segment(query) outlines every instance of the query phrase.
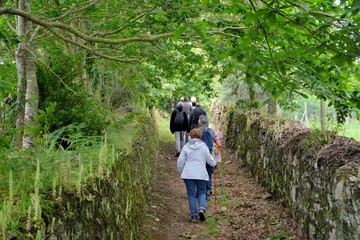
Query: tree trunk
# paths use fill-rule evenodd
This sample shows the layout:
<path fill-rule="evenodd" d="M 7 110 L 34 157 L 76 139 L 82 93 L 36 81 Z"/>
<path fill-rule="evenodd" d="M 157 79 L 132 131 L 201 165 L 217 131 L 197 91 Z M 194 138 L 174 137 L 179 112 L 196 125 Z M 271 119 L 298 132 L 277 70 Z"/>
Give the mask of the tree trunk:
<path fill-rule="evenodd" d="M 304 111 L 303 115 L 301 119 L 302 124 L 303 123 L 305 122 L 305 124 L 309 124 L 308 116 L 307 103 L 308 102 L 304 102 Z"/>
<path fill-rule="evenodd" d="M 276 98 L 275 100 L 271 94 L 270 95 L 268 109 L 268 114 L 270 115 L 274 115 L 274 117 L 277 113 L 277 103 Z"/>
<path fill-rule="evenodd" d="M 35 125 L 35 120 L 38 115 L 39 105 L 39 93 L 37 80 L 36 73 L 36 68 L 34 58 L 34 51 L 33 47 L 30 42 L 29 44 L 27 44 L 29 52 L 26 61 L 26 74 L 27 78 L 26 97 L 25 108 L 24 123 L 27 130 Z M 25 134 L 23 140 L 23 148 L 28 148 L 33 145 L 32 134 Z"/>
<path fill-rule="evenodd" d="M 38 115 L 39 107 L 39 93 L 37 79 L 36 75 L 35 54 L 35 50 L 32 44 L 31 39 L 32 21 L 26 21 L 26 27 L 27 37 L 31 40 L 27 42 L 26 47 L 27 52 L 26 57 L 26 80 L 27 82 L 26 87 L 25 104 L 25 108 L 24 121 L 25 129 L 29 129 L 34 127 L 36 119 Z M 34 133 L 29 134 L 28 132 L 25 132 L 23 140 L 23 148 L 30 148 L 33 144 L 33 139 Z M 25 8 L 27 12 L 30 12 L 30 0 L 25 0 Z"/>
<path fill-rule="evenodd" d="M 320 106 L 321 114 L 320 114 L 321 130 L 324 131 L 325 131 L 327 127 L 326 126 L 326 104 L 324 99 L 321 99 Z"/>
<path fill-rule="evenodd" d="M 18 148 L 21 148 L 22 145 L 23 131 L 25 108 L 25 102 L 26 80 L 26 50 L 24 41 L 26 29 L 25 28 L 25 18 L 20 16 L 16 17 L 17 22 L 16 26 L 16 30 L 18 38 L 22 40 L 17 46 L 15 50 L 15 57 L 17 69 L 17 76 L 18 80 L 17 87 L 17 94 L 18 92 L 16 104 L 17 108 L 16 126 L 17 132 L 17 136 L 15 140 L 15 143 Z M 25 10 L 25 0 L 19 0 L 18 7 L 19 10 Z"/>
<path fill-rule="evenodd" d="M 17 33 L 18 37 L 21 41 L 18 45 L 15 52 L 15 56 L 17 68 L 18 84 L 17 90 L 18 92 L 17 102 L 18 110 L 16 124 L 18 135 L 16 142 L 17 147 L 22 147 L 27 148 L 31 146 L 33 141 L 31 135 L 28 134 L 24 135 L 24 126 L 27 130 L 34 125 L 36 116 L 38 115 L 39 101 L 39 96 L 34 57 L 34 49 L 30 41 L 32 26 L 31 22 L 26 20 L 23 17 L 17 16 Z M 18 4 L 18 8 L 23 11 L 30 12 L 30 0 L 19 0 Z"/>

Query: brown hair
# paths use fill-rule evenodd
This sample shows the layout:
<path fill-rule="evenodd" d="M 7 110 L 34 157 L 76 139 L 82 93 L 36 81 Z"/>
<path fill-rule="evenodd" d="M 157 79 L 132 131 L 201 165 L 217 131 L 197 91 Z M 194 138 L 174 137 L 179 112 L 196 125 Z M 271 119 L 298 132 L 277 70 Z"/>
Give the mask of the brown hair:
<path fill-rule="evenodd" d="M 202 131 L 198 129 L 192 129 L 189 134 L 189 136 L 192 138 L 190 139 L 198 138 L 196 139 L 201 139 L 202 135 Z"/>

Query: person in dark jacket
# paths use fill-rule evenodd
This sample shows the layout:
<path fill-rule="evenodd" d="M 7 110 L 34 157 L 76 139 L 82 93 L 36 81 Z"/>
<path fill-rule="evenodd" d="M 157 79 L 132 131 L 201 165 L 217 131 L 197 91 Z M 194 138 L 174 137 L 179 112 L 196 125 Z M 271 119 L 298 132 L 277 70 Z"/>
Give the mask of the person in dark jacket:
<path fill-rule="evenodd" d="M 184 97 L 183 104 L 183 111 L 186 112 L 188 119 L 189 120 L 193 109 L 191 104 L 188 102 L 188 98 L 186 97 Z M 188 132 L 186 132 L 185 135 L 185 142 L 189 141 L 188 140 Z M 189 122 L 190 124 L 190 121 Z"/>
<path fill-rule="evenodd" d="M 174 133 L 175 138 L 176 156 L 179 156 L 182 149 L 185 143 L 184 141 L 185 137 L 185 132 L 188 132 L 189 124 L 187 115 L 185 111 L 183 111 L 183 104 L 184 103 L 180 102 L 172 113 L 170 121 L 170 130 L 173 135 Z M 182 114 L 182 118 L 183 120 L 181 122 L 177 121 L 177 116 L 178 114 Z"/>
<path fill-rule="evenodd" d="M 192 112 L 190 118 L 190 130 L 196 128 L 198 128 L 198 124 L 199 118 L 200 115 L 204 115 L 207 116 L 206 112 L 202 108 L 199 104 L 196 104 L 195 107 Z"/>

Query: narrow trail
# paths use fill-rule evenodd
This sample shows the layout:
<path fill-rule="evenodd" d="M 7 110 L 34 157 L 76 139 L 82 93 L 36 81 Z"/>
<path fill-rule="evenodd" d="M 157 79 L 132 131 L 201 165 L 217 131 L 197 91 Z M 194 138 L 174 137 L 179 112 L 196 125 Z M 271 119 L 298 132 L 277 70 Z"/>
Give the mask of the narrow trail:
<path fill-rule="evenodd" d="M 186 239 L 195 239 L 199 240 L 210 239 L 227 239 L 231 240 L 244 239 L 297 239 L 295 224 L 288 210 L 284 209 L 279 202 L 275 201 L 269 193 L 255 182 L 246 169 L 240 167 L 236 160 L 235 153 L 225 148 L 222 149 L 223 160 L 220 164 L 220 176 L 217 177 L 217 202 L 218 216 L 217 220 L 214 219 L 215 213 L 215 208 L 214 195 L 207 203 L 206 221 L 203 223 L 193 223 L 189 221 L 189 210 L 186 195 L 185 186 L 178 174 L 176 166 L 175 148 L 174 143 L 162 143 L 156 165 L 156 177 L 154 187 L 152 190 L 153 196 L 151 200 L 151 206 L 146 213 L 144 213 L 145 222 L 141 229 L 144 234 L 143 239 L 169 240 Z"/>

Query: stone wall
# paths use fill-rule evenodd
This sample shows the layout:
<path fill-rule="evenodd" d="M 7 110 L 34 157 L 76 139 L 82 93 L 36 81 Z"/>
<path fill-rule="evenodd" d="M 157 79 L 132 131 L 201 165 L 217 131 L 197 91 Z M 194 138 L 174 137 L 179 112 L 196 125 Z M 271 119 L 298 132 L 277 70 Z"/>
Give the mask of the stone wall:
<path fill-rule="evenodd" d="M 105 173 L 103 177 L 93 179 L 89 181 L 80 194 L 66 192 L 62 194 L 61 199 L 54 199 L 53 205 L 49 211 L 42 214 L 44 219 L 45 224 L 41 229 L 41 239 L 104 239 L 108 240 L 112 239 L 121 240 L 139 239 L 140 233 L 140 227 L 143 217 L 143 212 L 147 205 L 154 173 L 154 164 L 158 149 L 158 141 L 156 140 L 157 130 L 154 120 L 149 116 L 140 116 L 136 120 L 139 124 L 131 130 L 137 132 L 133 140 L 132 148 L 129 153 L 118 153 L 118 159 L 115 163 L 111 173 Z"/>
<path fill-rule="evenodd" d="M 298 225 L 299 236 L 306 239 L 360 239 L 360 181 L 358 174 L 360 163 L 360 143 L 344 137 L 337 137 L 331 134 L 309 129 L 298 122 L 292 121 L 281 121 L 264 117 L 257 113 L 243 112 L 239 110 L 232 110 L 225 113 L 217 114 L 215 118 L 226 115 L 226 143 L 227 147 L 235 150 L 240 164 L 247 167 L 255 179 L 272 193 L 274 197 L 282 202 L 284 206 L 290 209 Z M 211 119 L 216 122 L 225 122 L 220 119 Z"/>

